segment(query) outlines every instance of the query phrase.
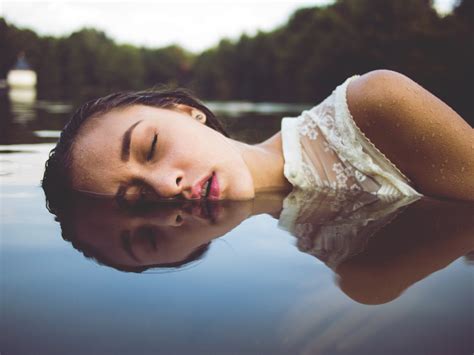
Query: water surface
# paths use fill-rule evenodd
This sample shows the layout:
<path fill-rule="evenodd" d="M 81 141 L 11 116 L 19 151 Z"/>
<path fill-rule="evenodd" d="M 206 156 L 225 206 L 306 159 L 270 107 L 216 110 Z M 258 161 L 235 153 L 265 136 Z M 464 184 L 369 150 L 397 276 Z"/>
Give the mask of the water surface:
<path fill-rule="evenodd" d="M 428 354 L 473 354 L 473 312 L 473 241 L 472 204 L 431 200 L 403 201 L 396 205 L 359 196 L 347 198 L 345 204 L 330 196 L 313 196 L 314 199 L 286 196 L 260 196 L 256 202 L 207 206 L 183 204 L 154 205 L 139 212 L 119 209 L 109 201 L 85 200 L 77 203 L 64 238 L 73 240 L 75 247 L 85 249 L 88 257 L 63 238 L 59 224 L 47 210 L 39 184 L 44 162 L 70 109 L 66 103 L 38 102 L 25 108 L 1 106 L 0 184 L 1 204 L 1 292 L 2 308 L 0 340 L 2 354 Z M 285 113 L 246 111 L 227 116 L 234 135 L 253 142 L 278 130 L 279 116 L 291 113 L 287 107 Z M 177 268 L 176 264 L 197 250 L 197 255 Z"/>

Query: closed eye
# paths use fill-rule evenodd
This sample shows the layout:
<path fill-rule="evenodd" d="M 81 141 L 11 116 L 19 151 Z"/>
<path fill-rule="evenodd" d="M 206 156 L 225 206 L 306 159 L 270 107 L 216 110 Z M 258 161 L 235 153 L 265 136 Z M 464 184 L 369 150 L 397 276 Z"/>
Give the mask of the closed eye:
<path fill-rule="evenodd" d="M 153 158 L 155 153 L 158 136 L 158 134 L 155 134 L 152 141 L 149 152 L 147 156 L 147 161 L 151 161 Z"/>

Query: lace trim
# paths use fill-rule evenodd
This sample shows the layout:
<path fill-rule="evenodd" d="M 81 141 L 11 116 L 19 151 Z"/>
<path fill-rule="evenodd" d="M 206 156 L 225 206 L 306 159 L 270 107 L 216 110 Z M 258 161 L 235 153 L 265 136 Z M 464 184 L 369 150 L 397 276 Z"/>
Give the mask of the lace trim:
<path fill-rule="evenodd" d="M 281 126 L 282 142 L 283 153 L 285 162 L 284 167 L 284 175 L 293 186 L 298 186 L 303 189 L 309 187 L 309 183 L 305 177 L 305 174 L 301 174 L 302 156 L 302 150 L 300 145 L 299 134 L 296 127 L 297 121 L 296 119 L 289 117 L 283 118 Z"/>
<path fill-rule="evenodd" d="M 411 181 L 381 152 L 373 144 L 357 126 L 349 110 L 346 97 L 346 90 L 350 81 L 359 76 L 357 75 L 349 78 L 341 85 L 336 88 L 335 93 L 335 123 L 340 131 L 344 139 L 333 142 L 340 153 L 348 159 L 357 168 L 363 172 L 373 173 L 376 178 L 380 177 L 384 179 L 381 189 L 376 193 L 381 194 L 391 194 L 396 190 L 405 195 L 421 195 L 408 184 Z M 363 150 L 363 144 L 368 151 L 372 150 L 372 156 Z M 384 187 L 388 183 L 393 186 Z M 381 166 L 377 163 L 382 163 Z"/>

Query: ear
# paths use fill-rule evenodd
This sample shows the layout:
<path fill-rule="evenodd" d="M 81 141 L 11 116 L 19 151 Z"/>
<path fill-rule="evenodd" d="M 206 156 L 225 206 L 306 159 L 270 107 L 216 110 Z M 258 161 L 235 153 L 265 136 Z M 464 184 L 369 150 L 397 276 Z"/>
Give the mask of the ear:
<path fill-rule="evenodd" d="M 197 109 L 193 108 L 191 112 L 191 116 L 195 119 L 199 121 L 200 123 L 205 124 L 206 122 L 206 115 L 201 111 Z"/>
<path fill-rule="evenodd" d="M 183 104 L 178 104 L 174 106 L 178 111 L 182 112 L 190 116 L 201 123 L 205 124 L 207 118 L 205 114 L 200 110 L 190 106 Z"/>

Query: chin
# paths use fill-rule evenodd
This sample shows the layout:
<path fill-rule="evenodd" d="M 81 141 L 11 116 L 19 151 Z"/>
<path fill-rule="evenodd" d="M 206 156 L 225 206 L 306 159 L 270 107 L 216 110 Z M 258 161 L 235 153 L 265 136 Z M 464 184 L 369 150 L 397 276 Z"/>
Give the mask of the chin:
<path fill-rule="evenodd" d="M 223 183 L 224 187 L 223 195 L 218 199 L 233 200 L 247 200 L 255 198 L 255 192 L 253 180 L 248 170 L 241 171 L 233 170 L 233 174 L 229 175 L 232 177 L 229 179 L 225 179 Z M 228 174 L 225 175 L 229 176 Z"/>
<path fill-rule="evenodd" d="M 250 187 L 245 188 L 241 188 L 231 192 L 229 195 L 224 197 L 224 199 L 233 200 L 246 200 L 253 199 L 255 196 L 255 192 L 252 185 L 251 189 Z"/>

